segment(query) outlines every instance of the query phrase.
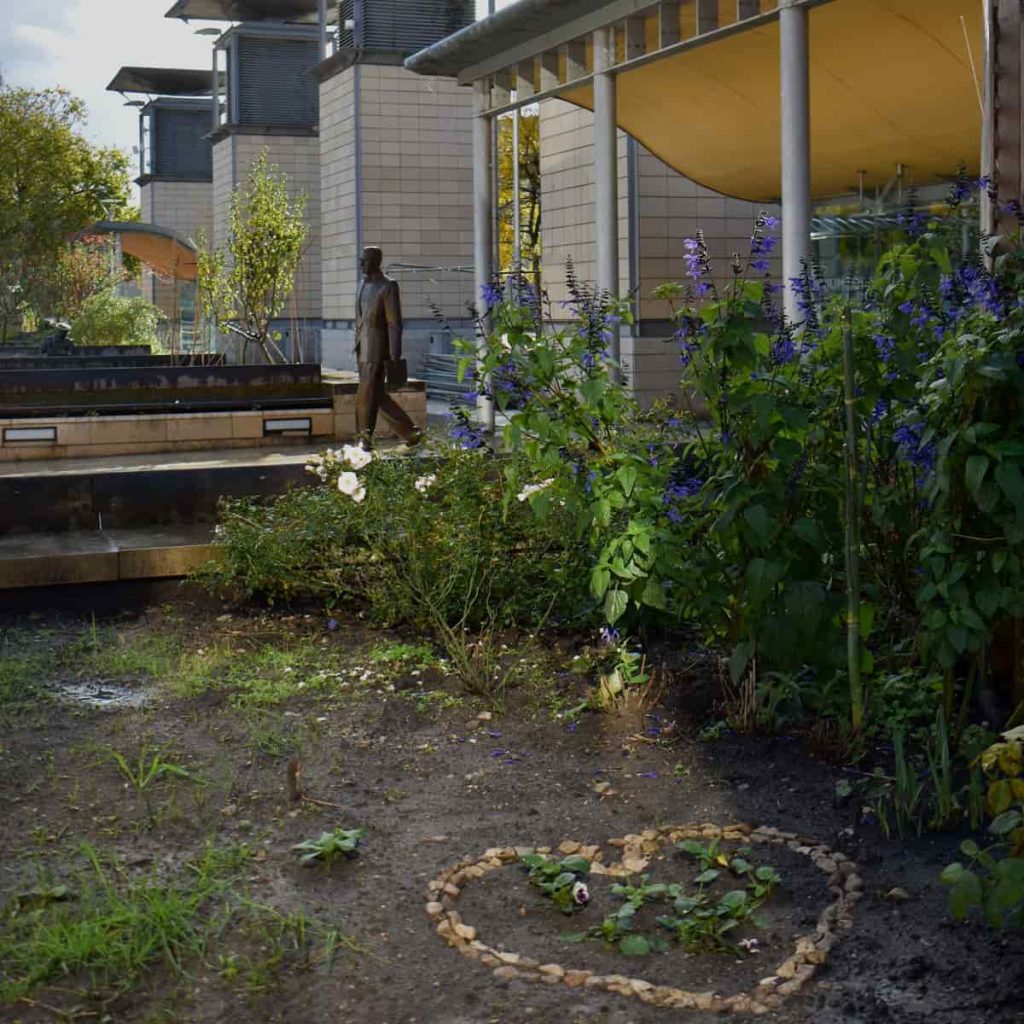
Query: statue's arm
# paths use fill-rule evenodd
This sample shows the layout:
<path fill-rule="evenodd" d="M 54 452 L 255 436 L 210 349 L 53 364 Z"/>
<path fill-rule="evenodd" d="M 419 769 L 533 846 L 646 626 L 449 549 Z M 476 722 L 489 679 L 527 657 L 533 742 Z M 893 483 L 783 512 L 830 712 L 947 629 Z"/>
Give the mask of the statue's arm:
<path fill-rule="evenodd" d="M 399 286 L 393 281 L 388 288 L 385 300 L 385 305 L 389 336 L 389 349 L 392 360 L 398 360 L 402 358 L 403 325 Z"/>

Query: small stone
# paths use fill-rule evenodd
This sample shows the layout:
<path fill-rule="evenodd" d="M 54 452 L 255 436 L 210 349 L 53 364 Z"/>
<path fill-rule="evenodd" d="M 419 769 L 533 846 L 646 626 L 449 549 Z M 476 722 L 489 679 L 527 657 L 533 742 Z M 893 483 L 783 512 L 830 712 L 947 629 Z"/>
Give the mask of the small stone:
<path fill-rule="evenodd" d="M 492 973 L 494 978 L 500 981 L 507 982 L 517 979 L 521 976 L 519 970 L 512 966 L 504 965 L 494 969 Z"/>
<path fill-rule="evenodd" d="M 551 853 L 551 846 L 537 846 L 536 849 L 536 854 L 547 855 Z"/>
<path fill-rule="evenodd" d="M 500 967 L 502 964 L 498 957 L 491 954 L 483 953 L 480 958 L 481 963 L 489 967 Z"/>
<path fill-rule="evenodd" d="M 865 894 L 861 891 L 854 891 L 846 894 L 846 902 L 850 905 L 854 905 L 862 899 Z"/>
<path fill-rule="evenodd" d="M 883 898 L 888 901 L 900 902 L 910 900 L 911 898 L 910 894 L 903 887 L 894 887 L 887 892 Z"/>
<path fill-rule="evenodd" d="M 443 885 L 442 891 L 447 895 L 454 897 L 458 897 L 460 894 L 460 889 L 455 884 L 448 882 Z"/>
<path fill-rule="evenodd" d="M 540 965 L 539 970 L 542 974 L 554 976 L 555 978 L 560 979 L 565 976 L 565 970 L 561 965 L 553 963 Z"/>
<path fill-rule="evenodd" d="M 439 892 L 443 890 L 445 884 L 443 881 L 435 879 L 428 882 L 428 890 L 431 894 Z"/>
<path fill-rule="evenodd" d="M 446 835 L 425 836 L 421 841 L 423 844 L 441 844 L 449 842 L 450 837 Z"/>
<path fill-rule="evenodd" d="M 641 979 L 631 979 L 629 984 L 632 992 L 638 996 L 651 991 L 654 989 L 654 985 L 651 983 Z"/>
<path fill-rule="evenodd" d="M 237 813 L 237 805 L 232 803 L 225 806 L 220 809 L 221 814 L 226 817 L 234 817 Z"/>
<path fill-rule="evenodd" d="M 863 888 L 863 882 L 859 875 L 851 874 L 846 878 L 846 888 L 847 892 L 860 892 Z"/>
<path fill-rule="evenodd" d="M 629 873 L 641 873 L 649 866 L 649 860 L 645 858 L 635 857 L 628 857 L 623 859 L 623 868 Z"/>
<path fill-rule="evenodd" d="M 714 1007 L 715 997 L 714 992 L 706 992 L 702 993 L 693 993 L 693 1008 L 703 1010 L 710 1010 Z"/>
<path fill-rule="evenodd" d="M 493 717 L 492 713 L 488 711 L 481 711 L 477 716 L 477 720 L 481 722 L 490 722 Z"/>
<path fill-rule="evenodd" d="M 431 902 L 426 905 L 426 913 L 430 919 L 435 920 L 439 918 L 444 911 L 442 904 L 435 902 Z"/>
<path fill-rule="evenodd" d="M 519 846 L 514 848 L 514 852 L 516 857 L 521 859 L 523 857 L 532 855 L 536 852 L 534 847 Z"/>
<path fill-rule="evenodd" d="M 564 981 L 567 987 L 572 988 L 577 988 L 584 984 L 588 978 L 592 976 L 592 972 L 584 970 L 571 970 L 565 972 Z"/>
<path fill-rule="evenodd" d="M 479 950 L 471 945 L 468 944 L 457 947 L 457 952 L 466 959 L 476 960 L 480 958 L 481 954 Z"/>
<path fill-rule="evenodd" d="M 442 918 L 438 923 L 436 928 L 438 935 L 448 941 L 454 936 L 453 927 L 450 921 L 446 918 Z"/>
<path fill-rule="evenodd" d="M 571 855 L 577 853 L 581 848 L 581 843 L 571 840 L 563 840 L 558 847 L 559 852 L 565 855 Z"/>
<path fill-rule="evenodd" d="M 837 864 L 831 858 L 825 857 L 821 857 L 815 861 L 817 867 L 825 873 L 831 875 L 835 874 L 837 872 L 838 868 Z"/>
<path fill-rule="evenodd" d="M 598 975 L 592 975 L 584 981 L 584 988 L 591 990 L 602 990 L 606 988 L 606 980 L 604 976 Z"/>
<path fill-rule="evenodd" d="M 795 977 L 798 969 L 803 964 L 794 957 L 787 960 L 776 969 L 776 977 L 788 980 Z"/>
<path fill-rule="evenodd" d="M 581 846 L 578 851 L 579 855 L 590 861 L 600 858 L 601 852 L 598 845 L 591 845 L 587 846 Z"/>
<path fill-rule="evenodd" d="M 497 952 L 496 954 L 499 959 L 505 964 L 514 966 L 519 964 L 520 960 L 519 954 L 511 952 Z"/>
<path fill-rule="evenodd" d="M 476 940 L 477 936 L 477 931 L 475 927 L 463 923 L 459 923 L 454 925 L 455 934 L 459 937 L 468 941 Z"/>
<path fill-rule="evenodd" d="M 474 864 L 464 870 L 465 877 L 469 879 L 477 879 L 483 876 L 487 872 L 478 864 Z"/>

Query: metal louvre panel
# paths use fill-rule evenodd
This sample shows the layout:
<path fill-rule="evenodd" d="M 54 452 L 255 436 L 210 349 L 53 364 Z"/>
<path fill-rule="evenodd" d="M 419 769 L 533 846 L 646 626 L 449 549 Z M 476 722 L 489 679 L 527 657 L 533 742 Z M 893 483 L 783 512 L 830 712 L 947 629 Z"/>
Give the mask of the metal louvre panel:
<path fill-rule="evenodd" d="M 240 111 L 239 124 L 308 127 L 316 125 L 318 118 L 318 84 L 311 70 L 318 64 L 318 44 L 316 40 L 259 37 L 242 35 L 237 39 Z"/>
<path fill-rule="evenodd" d="M 475 19 L 475 0 L 354 0 L 361 8 L 359 45 L 369 48 L 391 49 L 411 53 L 427 47 L 473 23 Z"/>
<path fill-rule="evenodd" d="M 355 22 L 356 0 L 341 0 L 338 4 L 338 25 L 337 36 L 339 48 L 351 48 L 356 45 L 354 29 L 345 29 L 346 22 Z"/>
<path fill-rule="evenodd" d="M 209 132 L 209 114 L 205 111 L 189 111 L 165 109 L 153 110 L 154 132 L 154 160 L 151 173 L 164 176 L 205 181 L 212 180 L 212 145 L 204 136 Z"/>

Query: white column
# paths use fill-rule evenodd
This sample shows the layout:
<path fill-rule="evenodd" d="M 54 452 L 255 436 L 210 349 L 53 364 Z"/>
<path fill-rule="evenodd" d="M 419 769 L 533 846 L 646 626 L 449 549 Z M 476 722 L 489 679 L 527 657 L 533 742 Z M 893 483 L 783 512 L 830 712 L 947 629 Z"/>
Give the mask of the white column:
<path fill-rule="evenodd" d="M 493 227 L 494 195 L 492 118 L 487 112 L 490 101 L 489 82 L 484 80 L 474 83 L 475 116 L 473 122 L 474 254 L 475 282 L 474 304 L 483 311 L 484 305 L 483 294 L 485 288 L 494 281 L 493 262 L 494 242 Z M 495 420 L 494 401 L 484 397 L 482 391 L 477 401 L 477 418 L 484 430 L 493 431 Z"/>
<path fill-rule="evenodd" d="M 790 320 L 799 320 L 796 295 L 789 282 L 801 274 L 803 260 L 809 258 L 812 210 L 810 144 L 809 43 L 809 12 L 800 0 L 782 0 L 779 17 L 780 36 L 782 154 L 782 259 L 785 290 L 784 309 Z"/>
<path fill-rule="evenodd" d="M 218 48 L 215 43 L 212 49 L 212 79 L 211 83 L 212 93 L 212 129 L 215 133 L 220 128 L 220 92 L 219 69 Z"/>
<path fill-rule="evenodd" d="M 615 76 L 611 73 L 615 58 L 615 38 L 611 29 L 604 28 L 594 31 L 594 119 L 595 217 L 597 286 L 617 297 L 619 293 L 618 191 L 617 117 Z M 611 357 L 617 364 L 621 357 L 620 334 L 616 325 L 608 346 Z"/>
<path fill-rule="evenodd" d="M 996 136 L 996 109 L 995 100 L 996 86 L 995 21 L 993 0 L 983 0 L 984 33 L 983 38 L 983 56 L 981 157 L 980 164 L 982 176 L 994 180 Z M 979 199 L 980 229 L 983 238 L 995 232 L 998 218 L 996 210 L 987 189 L 982 191 Z"/>

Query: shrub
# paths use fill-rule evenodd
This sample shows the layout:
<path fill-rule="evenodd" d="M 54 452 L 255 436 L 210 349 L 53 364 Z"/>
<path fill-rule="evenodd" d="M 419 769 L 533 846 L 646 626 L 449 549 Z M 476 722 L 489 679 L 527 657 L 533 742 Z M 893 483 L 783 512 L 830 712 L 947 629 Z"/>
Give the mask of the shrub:
<path fill-rule="evenodd" d="M 80 311 L 72 325 L 71 336 L 77 344 L 106 344 L 117 345 L 157 343 L 157 326 L 164 317 L 160 310 L 149 301 L 139 296 L 127 298 L 117 295 L 115 290 L 109 289 L 91 296 L 82 303 Z"/>

